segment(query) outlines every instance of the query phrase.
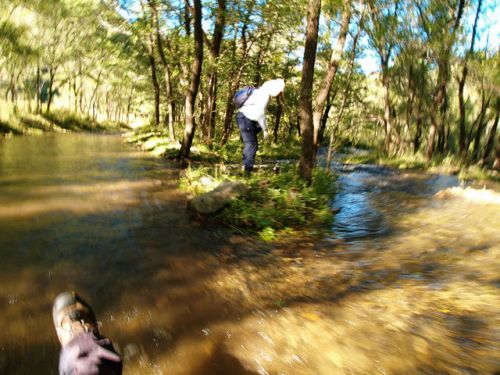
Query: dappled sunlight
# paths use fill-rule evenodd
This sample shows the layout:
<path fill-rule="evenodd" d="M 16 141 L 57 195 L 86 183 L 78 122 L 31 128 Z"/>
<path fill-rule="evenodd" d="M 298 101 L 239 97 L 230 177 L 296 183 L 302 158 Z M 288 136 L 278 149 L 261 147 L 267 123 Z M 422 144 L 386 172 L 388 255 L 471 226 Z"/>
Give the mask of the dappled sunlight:
<path fill-rule="evenodd" d="M 8 219 L 31 218 L 40 215 L 62 212 L 74 214 L 85 214 L 105 212 L 124 209 L 129 206 L 143 204 L 148 190 L 157 189 L 163 184 L 158 180 L 147 179 L 138 181 L 130 181 L 126 180 L 84 185 L 71 185 L 43 186 L 25 189 L 22 201 L 15 201 L 12 196 L 0 198 L 0 219 Z M 159 208 L 162 204 L 158 199 L 154 199 L 148 204 L 156 204 Z"/>

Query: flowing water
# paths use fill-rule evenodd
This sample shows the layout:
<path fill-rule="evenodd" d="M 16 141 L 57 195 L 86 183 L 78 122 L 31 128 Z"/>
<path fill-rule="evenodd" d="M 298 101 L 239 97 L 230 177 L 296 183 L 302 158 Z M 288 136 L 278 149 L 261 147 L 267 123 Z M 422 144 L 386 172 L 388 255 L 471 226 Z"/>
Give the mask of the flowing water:
<path fill-rule="evenodd" d="M 477 187 L 462 189 L 454 177 L 408 172 L 398 172 L 378 167 L 334 164 L 339 175 L 338 190 L 331 207 L 338 210 L 330 235 L 320 241 L 302 238 L 270 245 L 212 225 L 190 220 L 185 211 L 186 196 L 176 190 L 178 173 L 160 159 L 153 159 L 124 145 L 120 136 L 64 135 L 0 140 L 0 374 L 56 374 L 59 348 L 51 320 L 51 300 L 62 290 L 76 289 L 92 303 L 98 315 L 103 333 L 111 338 L 124 359 L 124 374 L 407 374 L 411 373 L 494 374 L 500 370 L 500 290 L 500 202 L 497 185 L 483 191 Z"/>

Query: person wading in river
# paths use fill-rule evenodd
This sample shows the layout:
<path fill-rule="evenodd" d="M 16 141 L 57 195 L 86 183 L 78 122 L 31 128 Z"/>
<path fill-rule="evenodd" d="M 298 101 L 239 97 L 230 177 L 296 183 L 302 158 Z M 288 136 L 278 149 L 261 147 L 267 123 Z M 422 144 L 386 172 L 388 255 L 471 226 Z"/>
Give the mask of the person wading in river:
<path fill-rule="evenodd" d="M 245 172 L 249 175 L 253 170 L 258 144 L 257 135 L 262 129 L 265 140 L 268 136 L 268 132 L 266 124 L 265 113 L 268 102 L 271 97 L 276 97 L 284 91 L 285 84 L 283 79 L 276 79 L 267 81 L 259 88 L 253 90 L 248 87 L 242 90 L 235 95 L 235 104 L 239 111 L 236 116 L 236 121 L 238 125 L 243 143 L 243 164 Z M 245 98 L 245 94 L 250 94 L 246 100 L 242 103 L 237 100 L 239 95 Z"/>

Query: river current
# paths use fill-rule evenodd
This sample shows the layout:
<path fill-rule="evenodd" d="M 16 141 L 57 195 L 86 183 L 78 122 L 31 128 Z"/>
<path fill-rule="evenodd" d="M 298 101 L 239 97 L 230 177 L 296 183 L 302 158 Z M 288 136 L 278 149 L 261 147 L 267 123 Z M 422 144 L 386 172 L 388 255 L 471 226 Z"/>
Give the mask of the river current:
<path fill-rule="evenodd" d="M 77 289 L 95 308 L 103 334 L 111 338 L 124 360 L 124 374 L 408 374 L 412 373 L 493 374 L 500 370 L 500 290 L 500 203 L 497 186 L 465 186 L 454 177 L 413 172 L 400 172 L 380 167 L 346 165 L 336 160 L 334 167 L 339 176 L 332 206 L 337 212 L 330 234 L 321 239 L 297 238 L 287 242 L 270 245 L 211 224 L 192 221 L 186 213 L 186 196 L 177 190 L 179 172 L 161 159 L 149 157 L 125 144 L 120 136 L 63 134 L 0 139 L 0 374 L 57 374 L 59 346 L 51 319 L 52 300 L 61 290 Z"/>

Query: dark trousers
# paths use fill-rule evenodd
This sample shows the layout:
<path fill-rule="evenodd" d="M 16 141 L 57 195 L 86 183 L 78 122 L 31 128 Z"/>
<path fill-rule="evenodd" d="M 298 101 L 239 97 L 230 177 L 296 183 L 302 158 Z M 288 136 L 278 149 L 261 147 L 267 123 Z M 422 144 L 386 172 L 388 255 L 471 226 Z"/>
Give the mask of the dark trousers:
<path fill-rule="evenodd" d="M 97 338 L 91 333 L 83 333 L 72 339 L 67 345 L 63 347 L 60 355 L 59 366 L 59 375 L 66 375 L 83 374 L 90 375 L 118 375 L 122 374 L 122 362 L 120 357 L 115 351 L 109 339 L 103 338 Z"/>
<path fill-rule="evenodd" d="M 239 111 L 236 116 L 236 121 L 240 130 L 241 137 L 243 142 L 243 157 L 242 159 L 245 171 L 247 172 L 251 172 L 255 163 L 255 158 L 258 147 L 257 133 L 261 130 L 257 122 L 251 120 L 246 117 Z"/>

